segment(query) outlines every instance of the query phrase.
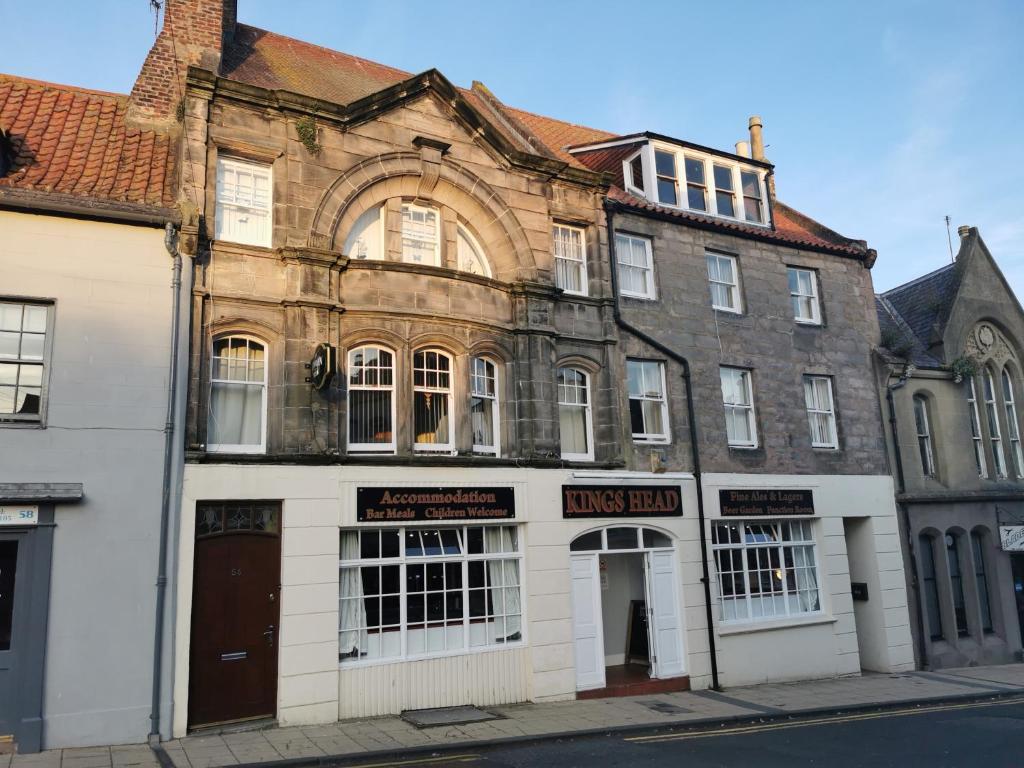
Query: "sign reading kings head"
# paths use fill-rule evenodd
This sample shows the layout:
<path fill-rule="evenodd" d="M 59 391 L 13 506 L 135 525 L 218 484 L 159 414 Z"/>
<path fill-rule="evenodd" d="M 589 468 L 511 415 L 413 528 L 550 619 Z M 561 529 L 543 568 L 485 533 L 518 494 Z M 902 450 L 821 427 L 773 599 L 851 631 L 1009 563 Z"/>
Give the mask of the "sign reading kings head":
<path fill-rule="evenodd" d="M 654 517 L 664 517 L 683 516 L 680 487 L 672 485 L 614 486 L 562 486 L 563 519 Z"/>

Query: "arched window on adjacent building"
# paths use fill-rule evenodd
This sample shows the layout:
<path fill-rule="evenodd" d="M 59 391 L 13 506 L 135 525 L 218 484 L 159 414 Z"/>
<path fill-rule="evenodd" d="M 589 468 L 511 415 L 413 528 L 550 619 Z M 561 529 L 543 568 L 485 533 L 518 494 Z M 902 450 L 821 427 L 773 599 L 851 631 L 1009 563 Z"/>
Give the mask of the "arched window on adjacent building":
<path fill-rule="evenodd" d="M 922 588 L 928 623 L 928 629 L 931 640 L 943 639 L 944 635 L 935 569 L 934 554 L 934 537 L 923 533 L 919 538 L 919 546 L 920 564 L 922 576 Z"/>
<path fill-rule="evenodd" d="M 983 391 L 986 415 L 996 473 L 999 478 L 1005 478 L 1007 474 L 996 401 L 996 388 L 991 368 L 986 367 L 983 372 Z"/>
<path fill-rule="evenodd" d="M 471 404 L 470 409 L 474 452 L 500 456 L 500 446 L 499 380 L 497 366 L 490 359 L 482 357 L 471 358 L 470 383 Z"/>
<path fill-rule="evenodd" d="M 979 477 L 984 478 L 988 476 L 985 455 L 985 449 L 981 429 L 981 423 L 978 405 L 975 381 L 973 376 L 967 378 L 967 397 L 974 455 Z"/>
<path fill-rule="evenodd" d="M 592 461 L 594 457 L 591 404 L 589 385 L 589 375 L 580 369 L 571 367 L 562 367 L 557 370 L 557 380 L 562 458 L 567 460 Z"/>
<path fill-rule="evenodd" d="M 1010 453 L 1013 463 L 1015 477 L 1019 479 L 1024 478 L 1024 456 L 1022 452 L 1019 428 L 1015 404 L 1015 390 L 1012 376 L 1008 368 L 1004 367 L 1001 373 L 1004 405 L 1007 427 L 1007 436 L 1010 447 Z"/>
<path fill-rule="evenodd" d="M 970 534 L 975 577 L 981 620 L 982 632 L 989 633 L 993 632 L 993 626 L 987 578 L 987 566 L 985 558 L 985 542 L 981 531 L 975 530 Z"/>
<path fill-rule="evenodd" d="M 395 416 L 394 355 L 392 351 L 384 347 L 370 344 L 351 349 L 348 354 L 348 450 L 352 452 L 367 452 L 394 453 L 396 444 L 394 428 Z"/>
<path fill-rule="evenodd" d="M 926 398 L 922 395 L 914 395 L 913 404 L 917 439 L 922 469 L 924 476 L 932 477 L 936 476 L 933 440 L 928 410 L 928 404 Z"/>
<path fill-rule="evenodd" d="M 241 335 L 232 335 L 214 339 L 211 363 L 211 383 L 207 433 L 207 450 L 212 452 L 259 453 L 266 451 L 267 372 L 265 343 L 257 339 Z"/>
<path fill-rule="evenodd" d="M 945 537 L 950 583 L 950 587 L 957 633 L 961 637 L 969 634 L 965 596 L 963 588 L 963 579 L 960 555 L 959 536 L 954 533 L 947 533 Z"/>
<path fill-rule="evenodd" d="M 435 349 L 422 349 L 415 352 L 413 358 L 413 405 L 415 449 L 421 451 L 451 451 L 453 447 L 452 426 L 453 422 L 452 403 L 452 357 L 445 352 Z"/>

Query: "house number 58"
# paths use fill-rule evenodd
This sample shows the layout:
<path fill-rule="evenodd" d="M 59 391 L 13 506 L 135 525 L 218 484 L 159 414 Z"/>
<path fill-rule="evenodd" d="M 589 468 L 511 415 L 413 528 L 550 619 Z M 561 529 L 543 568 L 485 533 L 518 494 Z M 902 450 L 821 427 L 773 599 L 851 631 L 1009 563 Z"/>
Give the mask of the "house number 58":
<path fill-rule="evenodd" d="M 238 568 L 232 568 L 231 571 L 231 576 L 233 577 L 237 577 L 242 575 L 242 569 Z"/>

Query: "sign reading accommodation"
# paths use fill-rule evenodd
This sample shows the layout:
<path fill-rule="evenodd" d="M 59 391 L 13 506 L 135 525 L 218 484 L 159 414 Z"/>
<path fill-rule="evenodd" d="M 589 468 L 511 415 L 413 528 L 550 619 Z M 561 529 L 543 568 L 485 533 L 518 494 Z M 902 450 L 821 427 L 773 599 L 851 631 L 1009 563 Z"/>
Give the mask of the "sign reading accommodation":
<path fill-rule="evenodd" d="M 515 517 L 514 489 L 510 487 L 447 487 L 357 487 L 357 521 L 363 522 L 420 521 L 466 521 L 492 519 L 507 519 Z"/>
<path fill-rule="evenodd" d="M 0 526 L 38 525 L 38 506 L 32 505 L 22 505 L 20 506 L 0 506 Z"/>
<path fill-rule="evenodd" d="M 1002 526 L 999 528 L 1000 534 L 1001 546 L 1004 551 L 1015 552 L 1024 552 L 1024 526 Z"/>
<path fill-rule="evenodd" d="M 683 516 L 680 487 L 672 485 L 628 486 L 592 486 L 562 486 L 563 519 L 650 517 Z"/>
<path fill-rule="evenodd" d="M 744 489 L 740 490 L 719 490 L 721 516 L 747 517 L 798 515 L 814 515 L 813 494 L 811 490 L 769 489 Z"/>

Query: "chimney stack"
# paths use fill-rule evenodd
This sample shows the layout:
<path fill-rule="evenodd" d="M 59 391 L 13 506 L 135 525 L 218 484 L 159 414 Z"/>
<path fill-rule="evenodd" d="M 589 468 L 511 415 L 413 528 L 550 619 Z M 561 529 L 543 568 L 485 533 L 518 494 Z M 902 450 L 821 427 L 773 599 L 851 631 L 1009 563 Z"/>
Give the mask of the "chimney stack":
<path fill-rule="evenodd" d="M 957 230 L 959 235 L 962 240 L 969 236 L 971 229 L 970 225 L 960 225 Z"/>
<path fill-rule="evenodd" d="M 747 158 L 751 157 L 750 156 L 750 145 L 748 141 L 738 141 L 735 145 L 735 153 L 739 156 Z"/>
<path fill-rule="evenodd" d="M 760 116 L 751 116 L 748 121 L 750 137 L 750 142 L 753 159 L 763 161 L 765 160 L 763 136 L 762 135 L 762 122 Z"/>
<path fill-rule="evenodd" d="M 233 40 L 237 18 L 237 0 L 165 0 L 163 26 L 146 59 L 133 86 L 129 101 L 128 119 L 137 126 L 151 128 L 166 128 L 175 122 L 180 104 L 184 97 L 186 75 L 189 66 L 197 66 L 219 74 L 220 63 L 225 44 Z"/>

